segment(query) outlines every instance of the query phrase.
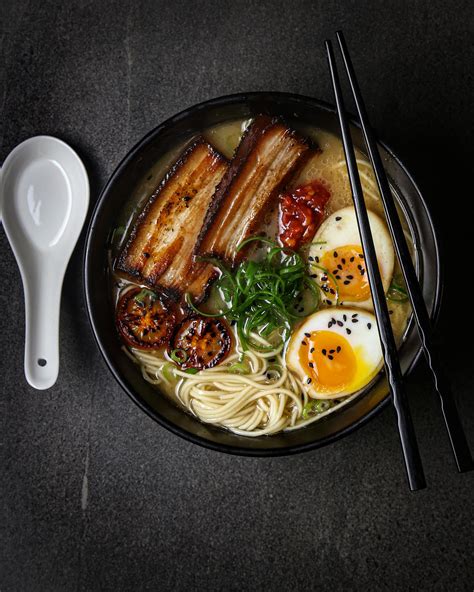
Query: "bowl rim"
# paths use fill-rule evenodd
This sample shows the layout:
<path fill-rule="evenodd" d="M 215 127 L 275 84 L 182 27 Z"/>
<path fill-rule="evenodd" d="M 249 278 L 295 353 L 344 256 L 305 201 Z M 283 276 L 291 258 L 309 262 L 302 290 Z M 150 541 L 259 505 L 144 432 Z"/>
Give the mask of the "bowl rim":
<path fill-rule="evenodd" d="M 123 171 L 145 145 L 162 132 L 188 116 L 192 112 L 205 108 L 220 107 L 230 104 L 264 97 L 305 103 L 333 114 L 337 115 L 336 106 L 323 100 L 300 94 L 275 91 L 251 91 L 219 96 L 187 107 L 163 121 L 148 132 L 129 150 L 116 167 L 103 187 L 95 204 L 87 228 L 83 256 L 83 285 L 88 319 L 97 345 L 108 368 L 118 383 L 135 404 L 162 427 L 188 441 L 211 450 L 239 456 L 256 457 L 268 457 L 287 456 L 317 449 L 337 441 L 360 428 L 378 414 L 390 403 L 390 392 L 367 413 L 361 416 L 348 426 L 320 439 L 315 441 L 275 448 L 249 448 L 214 442 L 181 428 L 154 410 L 129 387 L 114 365 L 94 323 L 93 315 L 92 288 L 90 284 L 88 271 L 91 254 L 90 245 L 95 227 L 95 223 L 109 190 Z M 435 248 L 436 270 L 434 303 L 431 318 L 433 326 L 437 323 L 442 303 L 444 271 L 440 254 L 440 246 L 432 216 L 423 195 L 413 177 L 400 159 L 383 140 L 377 139 L 378 144 L 383 147 L 403 171 L 416 191 L 425 212 L 427 221 L 430 227 Z M 416 365 L 422 352 L 421 343 L 404 375 L 408 376 Z M 353 114 L 349 114 L 350 124 L 360 129 L 360 125 Z"/>

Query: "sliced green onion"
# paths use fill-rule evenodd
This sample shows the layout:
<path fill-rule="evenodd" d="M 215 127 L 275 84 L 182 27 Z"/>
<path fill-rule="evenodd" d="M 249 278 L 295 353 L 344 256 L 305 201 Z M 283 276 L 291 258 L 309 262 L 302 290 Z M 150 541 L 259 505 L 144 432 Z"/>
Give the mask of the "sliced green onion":
<path fill-rule="evenodd" d="M 189 368 L 185 370 L 185 373 L 193 375 L 198 373 L 199 371 L 199 369 L 195 368 Z"/>
<path fill-rule="evenodd" d="M 187 361 L 188 357 L 188 355 L 185 350 L 181 349 L 175 349 L 170 352 L 170 356 L 173 361 L 179 364 L 181 364 Z"/>
<path fill-rule="evenodd" d="M 399 277 L 394 277 L 387 292 L 387 299 L 394 302 L 405 302 L 408 300 L 408 296 L 407 292 L 405 288 L 402 284 L 402 279 Z"/>
<path fill-rule="evenodd" d="M 308 419 L 312 415 L 316 415 L 324 412 L 331 408 L 333 405 L 332 401 L 327 399 L 313 399 L 306 404 L 303 408 L 303 412 L 302 415 L 303 419 Z"/>
<path fill-rule="evenodd" d="M 173 381 L 175 377 L 174 370 L 176 367 L 173 363 L 169 362 L 167 362 L 167 363 L 163 365 L 162 370 L 163 377 L 169 382 Z"/>
<path fill-rule="evenodd" d="M 224 313 L 219 313 L 213 314 L 204 312 L 200 310 L 196 307 L 192 301 L 192 299 L 191 294 L 187 292 L 186 294 L 185 292 L 185 302 L 193 311 L 202 316 L 213 318 L 222 317 Z"/>
<path fill-rule="evenodd" d="M 156 300 L 157 296 L 153 291 L 143 288 L 140 292 L 135 295 L 134 300 L 138 303 L 142 305 L 144 305 L 146 299 L 148 298 L 152 301 Z"/>
<path fill-rule="evenodd" d="M 259 242 L 268 248 L 266 255 L 262 260 L 243 260 L 235 269 L 231 269 L 215 258 L 201 258 L 217 267 L 222 272 L 215 286 L 223 302 L 221 312 L 214 314 L 201 311 L 193 302 L 190 294 L 186 294 L 185 299 L 187 305 L 196 313 L 209 318 L 223 316 L 236 323 L 236 332 L 243 350 L 250 348 L 260 351 L 268 351 L 282 345 L 289 336 L 293 323 L 318 309 L 321 300 L 319 290 L 309 276 L 306 260 L 297 252 L 289 248 L 281 246 L 264 236 L 253 236 L 243 241 L 237 246 L 237 251 L 252 242 Z M 311 297 L 310 305 L 300 312 L 301 304 L 295 307 L 295 302 L 301 302 L 306 293 Z M 263 345 L 250 337 L 255 333 L 272 342 L 272 345 Z M 278 336 L 278 343 L 273 343 Z"/>
<path fill-rule="evenodd" d="M 248 364 L 247 364 L 245 360 L 241 360 L 243 361 L 232 363 L 227 369 L 228 372 L 235 374 L 241 374 L 245 375 L 250 374 L 250 368 Z"/>

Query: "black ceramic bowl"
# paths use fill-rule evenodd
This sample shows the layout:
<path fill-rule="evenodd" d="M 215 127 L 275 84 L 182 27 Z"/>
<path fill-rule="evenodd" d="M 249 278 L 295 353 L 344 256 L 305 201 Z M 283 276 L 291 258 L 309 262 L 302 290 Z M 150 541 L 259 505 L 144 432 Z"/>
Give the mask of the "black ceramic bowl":
<path fill-rule="evenodd" d="M 104 189 L 95 208 L 88 231 L 85 252 L 85 287 L 88 312 L 97 343 L 114 377 L 137 405 L 164 427 L 190 441 L 219 451 L 246 455 L 263 456 L 289 454 L 308 450 L 328 444 L 352 431 L 364 423 L 389 402 L 388 387 L 384 377 L 377 381 L 375 386 L 342 409 L 303 429 L 275 435 L 253 438 L 243 437 L 201 422 L 184 411 L 144 380 L 139 369 L 123 352 L 116 332 L 110 290 L 105 289 L 107 272 L 107 246 L 111 230 L 115 227 L 118 213 L 132 193 L 139 191 L 154 164 L 165 153 L 205 127 L 238 118 L 247 118 L 264 112 L 311 124 L 340 134 L 334 108 L 329 105 L 308 97 L 281 93 L 248 93 L 223 97 L 194 106 L 169 119 L 145 136 L 121 162 Z M 424 297 L 432 318 L 436 316 L 440 302 L 441 283 L 438 247 L 432 222 L 426 205 L 410 174 L 387 146 L 380 145 L 381 153 L 388 174 L 400 194 L 400 204 L 409 222 L 417 250 L 417 271 L 422 281 Z M 402 371 L 406 374 L 412 368 L 421 352 L 413 322 L 409 328 L 401 352 Z M 353 124 L 352 130 L 355 144 L 364 151 L 363 139 L 359 128 Z"/>

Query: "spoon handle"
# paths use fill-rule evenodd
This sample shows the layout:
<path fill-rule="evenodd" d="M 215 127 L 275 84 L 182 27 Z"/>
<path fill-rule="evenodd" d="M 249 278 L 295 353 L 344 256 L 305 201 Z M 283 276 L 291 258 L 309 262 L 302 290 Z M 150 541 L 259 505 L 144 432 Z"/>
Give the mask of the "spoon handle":
<path fill-rule="evenodd" d="M 26 326 L 24 367 L 27 380 L 30 385 L 37 389 L 42 390 L 49 388 L 56 382 L 59 368 L 59 325 L 60 303 L 63 275 L 59 270 L 52 265 L 46 265 L 40 269 L 36 268 L 35 272 L 23 278 L 25 297 L 25 322 Z"/>

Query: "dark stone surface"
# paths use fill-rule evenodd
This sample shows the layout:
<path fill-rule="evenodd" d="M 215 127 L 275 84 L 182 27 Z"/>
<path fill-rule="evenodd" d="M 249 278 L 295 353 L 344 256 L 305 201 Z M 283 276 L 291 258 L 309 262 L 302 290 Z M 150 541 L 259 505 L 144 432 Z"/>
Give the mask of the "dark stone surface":
<path fill-rule="evenodd" d="M 23 372 L 23 299 L 19 272 L 1 229 L 0 288 L 1 391 L 0 400 L 0 588 L 2 592 L 38 591 L 247 590 L 358 590 L 469 591 L 473 589 L 473 474 L 457 475 L 424 362 L 409 379 L 412 407 L 429 485 L 425 491 L 410 495 L 405 480 L 392 410 L 388 409 L 360 431 L 328 448 L 297 457 L 266 460 L 229 457 L 193 446 L 164 431 L 138 410 L 113 381 L 99 355 L 88 326 L 82 294 L 82 240 L 76 249 L 67 273 L 62 302 L 60 375 L 55 387 L 43 393 L 27 387 Z M 332 100 L 322 40 L 340 27 L 346 32 L 375 127 L 411 169 L 435 215 L 445 251 L 447 297 L 438 333 L 470 443 L 474 446 L 474 415 L 472 347 L 465 347 L 469 330 L 471 261 L 463 258 L 462 236 L 469 248 L 471 217 L 465 210 L 472 197 L 472 7 L 468 1 L 354 2 L 203 2 L 117 2 L 3 0 L 0 6 L 1 38 L 0 83 L 0 160 L 23 139 L 36 134 L 53 134 L 69 142 L 82 155 L 91 177 L 92 201 L 122 156 L 147 130 L 180 109 L 213 96 L 244 90 L 278 90 L 298 92 Z"/>

